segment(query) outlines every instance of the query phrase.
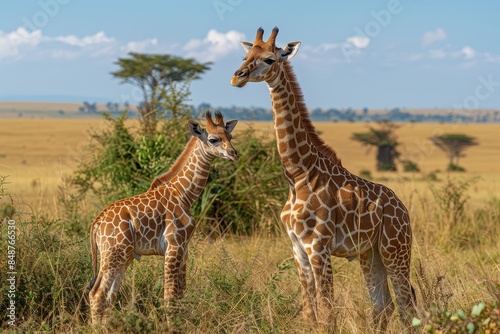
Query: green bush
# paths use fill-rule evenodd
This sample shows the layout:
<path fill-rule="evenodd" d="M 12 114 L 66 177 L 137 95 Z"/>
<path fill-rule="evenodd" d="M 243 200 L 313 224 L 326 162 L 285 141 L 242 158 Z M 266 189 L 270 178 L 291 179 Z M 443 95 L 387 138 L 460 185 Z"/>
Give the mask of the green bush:
<path fill-rule="evenodd" d="M 182 117 L 161 121 L 157 131 L 147 136 L 126 126 L 126 115 L 116 118 L 106 115 L 107 127 L 101 131 L 94 131 L 85 156 L 74 173 L 59 189 L 59 201 L 62 207 L 63 219 L 69 221 L 72 230 L 78 235 L 85 233 L 88 225 L 92 218 L 101 208 L 118 199 L 138 194 L 147 190 L 154 177 L 168 170 L 183 150 L 190 136 L 186 124 L 188 119 L 187 114 Z M 227 233 L 250 234 L 256 231 L 275 233 L 281 224 L 277 218 L 286 198 L 287 188 L 280 163 L 275 142 L 258 137 L 255 131 L 250 127 L 237 133 L 234 145 L 241 157 L 237 163 L 214 159 L 207 187 L 191 209 L 198 222 L 198 228 L 207 233 Z M 98 199 L 86 213 L 82 213 L 83 202 L 89 199 Z"/>
<path fill-rule="evenodd" d="M 464 215 L 467 203 L 469 199 L 468 190 L 473 185 L 479 180 L 479 176 L 471 177 L 464 180 L 456 179 L 452 179 L 448 177 L 447 182 L 443 184 L 439 189 L 431 185 L 430 189 L 433 195 L 435 203 L 437 204 L 439 218 L 444 222 L 455 226 Z"/>
<path fill-rule="evenodd" d="M 471 334 L 476 333 L 498 333 L 500 330 L 500 306 L 497 300 L 492 302 L 481 302 L 475 305 L 469 310 L 460 309 L 455 312 L 449 311 L 439 312 L 435 305 L 431 305 L 430 310 L 423 319 L 413 318 L 413 326 L 416 328 L 423 328 L 426 333 L 467 333 Z"/>
<path fill-rule="evenodd" d="M 457 164 L 450 163 L 447 168 L 448 171 L 457 172 L 464 172 L 466 171 L 464 167 L 460 166 Z"/>
<path fill-rule="evenodd" d="M 373 177 L 370 170 L 364 169 L 362 169 L 361 171 L 360 169 L 359 176 L 368 180 L 373 180 Z"/>
<path fill-rule="evenodd" d="M 409 160 L 401 160 L 401 162 L 403 166 L 403 170 L 406 172 L 420 172 L 420 168 L 419 168 L 417 163 L 413 161 Z"/>

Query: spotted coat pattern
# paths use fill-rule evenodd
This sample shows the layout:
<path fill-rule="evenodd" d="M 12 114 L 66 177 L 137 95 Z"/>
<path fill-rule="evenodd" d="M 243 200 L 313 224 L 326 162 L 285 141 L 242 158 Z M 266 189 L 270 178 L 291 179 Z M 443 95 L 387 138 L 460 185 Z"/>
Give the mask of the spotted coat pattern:
<path fill-rule="evenodd" d="M 242 87 L 248 82 L 266 82 L 269 89 L 273 108 L 274 126 L 278 149 L 285 176 L 289 184 L 289 196 L 281 214 L 281 218 L 291 240 L 302 289 L 303 312 L 306 319 L 319 323 L 332 323 L 333 282 L 331 255 L 350 259 L 359 259 L 373 305 L 374 324 L 380 329 L 385 329 L 394 308 L 388 287 L 387 276 L 391 280 L 404 325 L 410 326 L 411 315 L 414 311 L 415 295 L 409 279 L 410 270 L 412 235 L 409 215 L 405 206 L 392 190 L 385 186 L 366 180 L 351 173 L 343 166 L 335 151 L 320 138 L 310 120 L 300 88 L 289 61 L 298 51 L 301 42 L 290 42 L 282 49 L 275 46 L 278 29 L 274 29 L 267 42 L 263 41 L 263 30 L 259 28 L 254 43 L 242 42 L 242 46 L 247 51 L 243 64 L 235 73 L 231 80 L 233 86 Z"/>
<path fill-rule="evenodd" d="M 215 113 L 216 123 L 212 119 L 210 113 L 206 113 L 207 125 L 205 130 L 196 121 L 190 121 L 188 125 L 193 136 L 180 156 L 168 172 L 156 178 L 147 192 L 112 203 L 100 213 L 91 225 L 90 236 L 92 251 L 92 261 L 95 279 L 91 284 L 90 296 L 91 320 L 93 324 L 102 323 L 106 310 L 114 304 L 118 290 L 126 269 L 135 258 L 139 260 L 142 255 L 157 255 L 164 256 L 164 297 L 168 308 L 175 299 L 181 297 L 186 287 L 186 262 L 188 254 L 188 244 L 195 227 L 195 222 L 190 212 L 190 207 L 203 191 L 208 179 L 211 162 L 217 156 L 234 162 L 239 158 L 231 143 L 231 132 L 238 121 L 232 120 L 224 124 L 221 113 Z M 97 256 L 100 256 L 100 265 L 97 272 Z"/>

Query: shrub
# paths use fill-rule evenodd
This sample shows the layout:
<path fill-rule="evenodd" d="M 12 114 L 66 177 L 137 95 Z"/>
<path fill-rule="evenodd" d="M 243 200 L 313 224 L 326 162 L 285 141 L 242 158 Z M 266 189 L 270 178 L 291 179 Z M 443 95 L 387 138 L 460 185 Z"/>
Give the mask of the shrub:
<path fill-rule="evenodd" d="M 189 135 L 186 126 L 188 115 L 171 120 L 163 119 L 158 130 L 146 136 L 125 126 L 126 114 L 116 118 L 106 115 L 105 119 L 108 126 L 100 132 L 96 131 L 92 132 L 92 140 L 87 149 L 86 159 L 83 159 L 73 175 L 59 188 L 59 199 L 65 219 L 72 222 L 74 231 L 78 234 L 86 229 L 91 218 L 82 214 L 79 209 L 90 195 L 98 200 L 90 211 L 95 215 L 100 208 L 118 199 L 141 193 L 147 190 L 154 177 L 167 170 L 175 161 L 186 145 Z M 275 142 L 258 137 L 253 129 L 249 128 L 238 133 L 234 144 L 241 158 L 237 163 L 214 159 L 207 187 L 191 209 L 198 222 L 199 228 L 206 232 L 249 234 L 257 230 L 275 233 L 277 228 L 275 224 L 279 219 L 268 219 L 279 216 L 279 212 L 286 199 L 287 187 L 279 160 Z"/>
<path fill-rule="evenodd" d="M 460 166 L 456 164 L 450 163 L 447 168 L 448 171 L 455 172 L 465 172 L 465 168 Z"/>
<path fill-rule="evenodd" d="M 359 176 L 366 179 L 371 180 L 373 179 L 373 177 L 370 170 L 364 169 L 362 169 L 361 171 L 360 169 Z"/>
<path fill-rule="evenodd" d="M 417 163 L 413 161 L 409 160 L 401 160 L 401 162 L 403 166 L 403 170 L 406 172 L 420 172 L 420 168 L 419 168 Z"/>
<path fill-rule="evenodd" d="M 437 176 L 437 171 L 432 171 L 428 173 L 423 177 L 427 180 L 433 182 L 439 181 L 438 174 Z"/>
<path fill-rule="evenodd" d="M 439 209 L 438 214 L 440 219 L 447 223 L 454 225 L 463 217 L 468 199 L 469 197 L 467 193 L 469 188 L 479 180 L 478 175 L 464 180 L 457 179 L 453 180 L 448 177 L 447 182 L 438 189 L 433 186 L 430 187 L 435 202 Z"/>
<path fill-rule="evenodd" d="M 460 309 L 455 312 L 449 311 L 439 312 L 435 306 L 431 305 L 430 310 L 423 319 L 413 318 L 413 327 L 418 328 L 423 327 L 424 331 L 428 333 L 467 333 L 471 334 L 476 333 L 497 333 L 500 329 L 500 306 L 498 301 L 491 302 L 481 302 L 475 305 L 469 310 Z"/>

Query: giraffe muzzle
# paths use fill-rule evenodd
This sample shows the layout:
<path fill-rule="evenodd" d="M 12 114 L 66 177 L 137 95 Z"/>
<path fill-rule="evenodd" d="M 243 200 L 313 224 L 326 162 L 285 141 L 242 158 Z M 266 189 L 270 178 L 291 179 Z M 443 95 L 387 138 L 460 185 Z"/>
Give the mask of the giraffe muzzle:
<path fill-rule="evenodd" d="M 245 68 L 241 70 L 240 69 L 235 72 L 231 80 L 231 85 L 239 87 L 243 87 L 248 81 L 249 77 L 249 72 L 248 68 Z"/>
<path fill-rule="evenodd" d="M 228 150 L 228 154 L 227 158 L 231 161 L 236 162 L 239 160 L 239 156 L 236 150 L 232 149 L 233 150 Z"/>

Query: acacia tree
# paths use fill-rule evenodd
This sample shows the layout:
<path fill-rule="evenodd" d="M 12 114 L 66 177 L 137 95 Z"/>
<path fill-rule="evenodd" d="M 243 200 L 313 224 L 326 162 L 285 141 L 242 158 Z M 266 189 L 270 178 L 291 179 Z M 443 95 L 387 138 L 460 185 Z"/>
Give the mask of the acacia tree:
<path fill-rule="evenodd" d="M 199 63 L 192 59 L 186 59 L 170 55 L 129 53 L 130 58 L 119 58 L 116 63 L 121 69 L 111 73 L 114 77 L 121 79 L 123 83 L 130 83 L 136 86 L 141 90 L 143 97 L 143 101 L 138 107 L 144 134 L 152 134 L 156 128 L 159 113 L 162 112 L 161 107 L 166 100 L 170 97 L 174 100 L 184 100 L 189 84 L 191 80 L 199 79 L 201 74 L 208 70 L 211 63 Z M 171 111 L 174 118 L 177 116 L 176 109 Z M 173 96 L 176 94 L 181 94 L 181 96 Z M 176 86 L 180 84 L 180 89 Z"/>
<path fill-rule="evenodd" d="M 377 154 L 376 158 L 377 162 L 377 170 L 382 171 L 396 171 L 395 159 L 399 157 L 400 153 L 396 150 L 399 143 L 395 134 L 395 130 L 399 127 L 387 120 L 377 122 L 378 128 L 370 127 L 368 132 L 358 133 L 353 133 L 351 139 L 359 142 L 363 145 L 368 147 L 368 153 L 372 147 L 377 147 Z"/>
<path fill-rule="evenodd" d="M 459 161 L 460 157 L 464 157 L 466 155 L 462 152 L 468 147 L 478 145 L 478 143 L 475 137 L 470 136 L 463 134 L 452 133 L 452 134 L 435 135 L 429 139 L 440 149 L 448 155 L 449 161 L 448 170 L 465 170 L 459 166 Z"/>

